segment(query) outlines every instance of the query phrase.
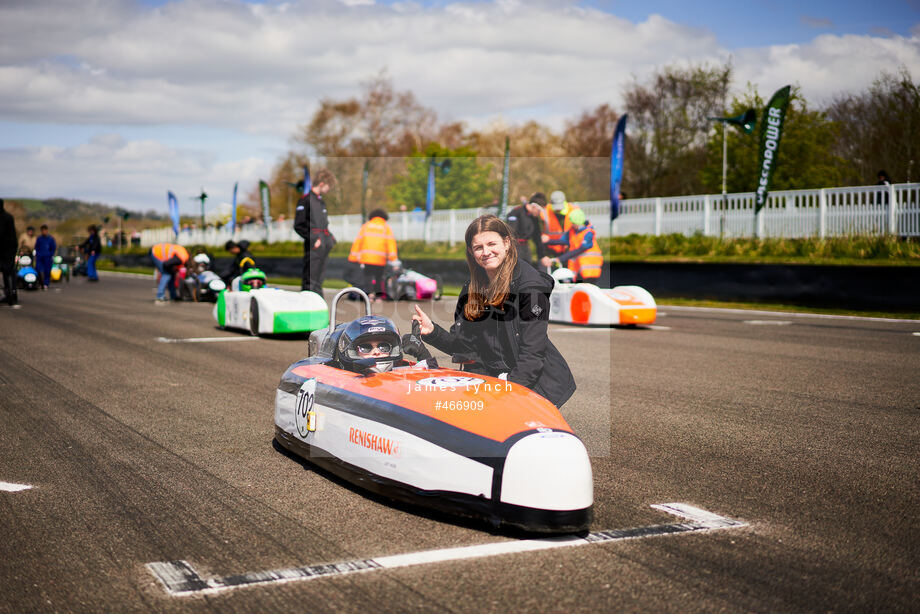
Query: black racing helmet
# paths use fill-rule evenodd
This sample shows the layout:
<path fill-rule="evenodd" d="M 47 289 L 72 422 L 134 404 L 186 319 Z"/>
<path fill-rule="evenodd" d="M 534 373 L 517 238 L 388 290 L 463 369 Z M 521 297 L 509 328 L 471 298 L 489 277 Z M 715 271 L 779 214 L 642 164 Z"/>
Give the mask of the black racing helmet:
<path fill-rule="evenodd" d="M 378 315 L 362 316 L 352 321 L 346 326 L 339 339 L 337 349 L 338 358 L 344 369 L 357 372 L 361 369 L 354 363 L 358 360 L 369 357 L 361 354 L 359 348 L 369 348 L 373 345 L 389 345 L 387 356 L 376 357 L 376 366 L 371 371 L 382 373 L 390 370 L 396 362 L 402 359 L 402 353 L 398 329 L 390 319 Z"/>

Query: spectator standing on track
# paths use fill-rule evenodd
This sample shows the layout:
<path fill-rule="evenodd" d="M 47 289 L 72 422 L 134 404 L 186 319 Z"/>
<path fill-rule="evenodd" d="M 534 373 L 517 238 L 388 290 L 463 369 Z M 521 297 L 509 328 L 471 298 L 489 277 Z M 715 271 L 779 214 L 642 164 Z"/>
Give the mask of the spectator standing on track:
<path fill-rule="evenodd" d="M 528 387 L 561 408 L 577 388 L 567 362 L 548 338 L 549 297 L 555 283 L 548 274 L 518 260 L 512 231 L 508 225 L 491 214 L 475 219 L 466 230 L 467 261 L 471 279 L 462 287 L 454 315 L 454 322 L 448 332 L 436 324 L 416 305 L 412 319 L 419 322 L 424 341 L 453 356 L 454 361 L 463 363 L 463 370 L 494 376 Z"/>
<path fill-rule="evenodd" d="M 178 268 L 189 260 L 189 254 L 185 247 L 176 244 L 166 243 L 161 243 L 153 246 L 150 251 L 150 255 L 160 275 L 155 302 L 160 303 L 166 302 L 165 293 L 168 287 L 171 300 L 179 300 L 173 278 Z"/>
<path fill-rule="evenodd" d="M 541 214 L 547 203 L 545 196 L 538 192 L 533 195 L 530 200 L 512 209 L 508 214 L 508 222 L 516 236 L 516 245 L 519 261 L 532 263 L 529 242 L 532 240 L 536 246 L 537 255 L 540 265 L 545 268 L 550 266 L 550 261 L 544 244 L 541 239 L 542 234 L 541 219 Z"/>
<path fill-rule="evenodd" d="M 362 225 L 356 238 L 352 245 L 348 258 L 349 262 L 360 264 L 364 271 L 364 290 L 375 300 L 380 301 L 385 293 L 384 280 L 385 268 L 388 262 L 395 262 L 397 258 L 397 246 L 393 232 L 387 222 L 389 215 L 382 209 L 374 209 L 369 215 L 369 220 Z"/>
<path fill-rule="evenodd" d="M 87 266 L 87 273 L 88 281 L 93 282 L 98 282 L 99 278 L 96 269 L 96 262 L 102 250 L 102 247 L 97 228 L 95 225 L 90 225 L 87 229 L 89 233 L 88 237 L 81 246 L 86 258 Z"/>
<path fill-rule="evenodd" d="M 326 260 L 336 241 L 329 229 L 327 210 L 323 198 L 335 185 L 335 176 L 327 169 L 321 169 L 316 175 L 314 182 L 309 193 L 298 201 L 295 217 L 294 229 L 304 240 L 304 249 L 302 279 L 302 290 L 307 290 L 322 294 L 322 284 L 324 280 Z"/>
<path fill-rule="evenodd" d="M 5 201 L 0 197 L 0 275 L 3 279 L 3 284 L 6 302 L 11 306 L 17 303 L 17 297 L 15 275 L 15 259 L 18 246 L 14 217 L 5 210 Z"/>
<path fill-rule="evenodd" d="M 570 226 L 568 232 L 560 239 L 546 245 L 561 245 L 567 250 L 556 257 L 561 264 L 573 271 L 578 281 L 594 283 L 596 279 L 600 277 L 603 264 L 603 256 L 596 239 L 596 234 L 592 225 L 586 220 L 584 212 L 580 208 L 571 212 L 569 216 Z"/>
<path fill-rule="evenodd" d="M 35 245 L 35 250 L 36 268 L 40 276 L 42 283 L 42 290 L 46 290 L 50 284 L 53 258 L 57 250 L 57 245 L 55 239 L 50 233 L 46 224 L 42 224 L 40 228 L 40 236 L 38 236 Z"/>
<path fill-rule="evenodd" d="M 31 256 L 33 255 L 37 238 L 35 234 L 35 230 L 33 226 L 28 226 L 25 232 L 21 234 L 19 238 L 18 251 L 18 255 L 27 255 Z"/>

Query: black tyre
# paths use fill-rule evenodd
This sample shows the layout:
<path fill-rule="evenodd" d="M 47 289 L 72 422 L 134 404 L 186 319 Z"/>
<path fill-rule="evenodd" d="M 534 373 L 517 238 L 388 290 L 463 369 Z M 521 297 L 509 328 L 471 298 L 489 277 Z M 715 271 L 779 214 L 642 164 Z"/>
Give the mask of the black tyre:
<path fill-rule="evenodd" d="M 257 299 L 252 298 L 250 304 L 250 331 L 252 335 L 259 335 L 259 309 Z"/>
<path fill-rule="evenodd" d="M 441 275 L 437 274 L 434 277 L 435 282 L 436 280 L 437 288 L 435 294 L 433 298 L 435 300 L 440 300 L 443 295 L 443 281 Z"/>

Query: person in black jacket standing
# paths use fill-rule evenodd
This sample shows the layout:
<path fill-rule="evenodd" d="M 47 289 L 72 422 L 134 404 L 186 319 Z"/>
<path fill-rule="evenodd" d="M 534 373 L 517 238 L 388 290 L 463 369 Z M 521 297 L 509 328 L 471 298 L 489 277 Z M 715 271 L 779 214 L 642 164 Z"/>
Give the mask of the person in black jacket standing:
<path fill-rule="evenodd" d="M 89 235 L 82 245 L 82 248 L 86 258 L 87 266 L 87 273 L 88 281 L 93 282 L 98 282 L 99 278 L 96 269 L 95 264 L 102 250 L 101 241 L 98 234 L 98 228 L 94 225 L 90 225 L 87 229 Z"/>
<path fill-rule="evenodd" d="M 5 210 L 4 200 L 0 197 L 0 274 L 3 278 L 5 299 L 10 306 L 14 305 L 17 301 L 15 274 L 15 258 L 18 247 L 18 241 L 15 226 L 15 221 L 12 215 Z"/>
<path fill-rule="evenodd" d="M 304 250 L 302 280 L 302 290 L 308 290 L 322 294 L 322 284 L 324 279 L 326 262 L 329 253 L 336 242 L 334 237 L 330 232 L 327 211 L 322 197 L 334 187 L 335 177 L 328 169 L 321 169 L 316 176 L 310 192 L 299 201 L 296 210 L 294 226 L 295 232 L 304 239 Z"/>
<path fill-rule="evenodd" d="M 560 408 L 576 390 L 574 378 L 564 358 L 548 337 L 549 297 L 553 287 L 553 278 L 518 259 L 512 230 L 503 221 L 492 215 L 485 215 L 473 221 L 466 231 L 467 259 L 471 277 L 461 290 L 454 316 L 454 323 L 448 331 L 437 325 L 417 305 L 412 319 L 419 322 L 423 340 L 453 357 L 454 361 L 463 363 L 463 370 L 498 377 L 530 388 Z"/>
<path fill-rule="evenodd" d="M 529 242 L 533 241 L 536 247 L 537 255 L 540 266 L 546 268 L 550 266 L 550 259 L 547 255 L 547 251 L 542 239 L 541 213 L 545 208 L 547 203 L 546 198 L 543 194 L 538 192 L 531 196 L 529 202 L 518 206 L 509 211 L 507 219 L 508 224 L 514 232 L 516 239 L 515 243 L 517 250 L 518 259 L 525 262 L 532 263 Z"/>

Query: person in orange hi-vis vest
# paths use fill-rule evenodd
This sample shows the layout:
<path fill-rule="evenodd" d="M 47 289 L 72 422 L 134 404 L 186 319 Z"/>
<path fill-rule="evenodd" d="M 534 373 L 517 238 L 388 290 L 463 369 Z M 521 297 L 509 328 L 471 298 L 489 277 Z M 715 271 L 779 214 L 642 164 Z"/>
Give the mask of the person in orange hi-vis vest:
<path fill-rule="evenodd" d="M 391 228 L 387 223 L 388 215 L 383 209 L 374 209 L 369 215 L 369 220 L 363 224 L 353 244 L 348 258 L 349 262 L 360 264 L 364 272 L 365 290 L 375 301 L 381 301 L 385 293 L 384 280 L 385 268 L 388 262 L 393 262 L 397 260 L 397 247 L 395 238 Z"/>
<path fill-rule="evenodd" d="M 541 217 L 544 223 L 545 233 L 542 238 L 544 243 L 551 255 L 564 253 L 566 247 L 558 242 L 567 232 L 571 224 L 569 218 L 572 211 L 579 208 L 567 201 L 565 195 L 562 191 L 557 190 L 550 194 L 550 203 L 546 205 Z"/>
<path fill-rule="evenodd" d="M 152 247 L 149 254 L 160 274 L 160 278 L 157 290 L 157 296 L 154 302 L 161 303 L 166 302 L 165 292 L 168 287 L 171 300 L 178 300 L 175 283 L 172 283 L 173 277 L 179 267 L 186 263 L 189 259 L 189 254 L 185 247 L 177 244 L 167 243 L 159 243 Z"/>
<path fill-rule="evenodd" d="M 577 280 L 593 283 L 600 277 L 603 264 L 603 256 L 597 241 L 594 228 L 586 219 L 584 212 L 580 209 L 575 209 L 569 214 L 568 218 L 571 223 L 567 233 L 555 244 L 563 246 L 564 252 L 557 257 L 561 264 L 571 270 L 576 276 Z"/>

